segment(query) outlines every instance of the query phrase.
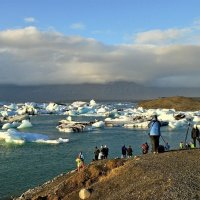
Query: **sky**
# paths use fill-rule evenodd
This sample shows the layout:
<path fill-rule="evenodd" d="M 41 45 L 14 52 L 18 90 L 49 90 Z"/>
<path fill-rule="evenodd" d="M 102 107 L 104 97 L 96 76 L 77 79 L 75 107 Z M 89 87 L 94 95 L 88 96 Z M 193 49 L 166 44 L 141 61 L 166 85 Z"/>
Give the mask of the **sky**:
<path fill-rule="evenodd" d="M 47 84 L 90 83 L 103 83 L 117 81 L 131 81 L 148 86 L 171 87 L 199 87 L 200 83 L 200 0 L 27 0 L 0 0 L 0 84 L 33 85 Z"/>

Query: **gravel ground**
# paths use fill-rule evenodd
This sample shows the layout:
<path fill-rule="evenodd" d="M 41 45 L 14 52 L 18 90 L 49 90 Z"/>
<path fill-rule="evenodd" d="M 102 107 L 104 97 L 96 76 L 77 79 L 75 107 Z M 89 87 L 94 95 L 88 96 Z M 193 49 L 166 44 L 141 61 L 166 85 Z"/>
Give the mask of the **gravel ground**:
<path fill-rule="evenodd" d="M 131 200 L 129 199 L 148 200 L 195 200 L 200 199 L 200 149 L 193 149 L 191 150 L 181 150 L 173 151 L 157 154 L 149 154 L 128 159 L 105 160 L 92 163 L 81 172 L 74 172 L 62 175 L 37 188 L 28 191 L 22 195 L 19 199 L 51 199 L 78 200 L 79 196 L 78 194 L 81 188 L 87 188 L 91 193 L 90 200 Z"/>

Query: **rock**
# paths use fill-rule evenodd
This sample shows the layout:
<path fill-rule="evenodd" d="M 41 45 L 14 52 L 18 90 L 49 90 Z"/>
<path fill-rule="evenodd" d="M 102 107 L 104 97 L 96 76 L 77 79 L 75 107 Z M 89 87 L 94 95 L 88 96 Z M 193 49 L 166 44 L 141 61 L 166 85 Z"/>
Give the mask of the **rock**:
<path fill-rule="evenodd" d="M 80 199 L 88 199 L 89 198 L 91 194 L 89 190 L 83 188 L 83 189 L 80 190 L 79 195 Z"/>

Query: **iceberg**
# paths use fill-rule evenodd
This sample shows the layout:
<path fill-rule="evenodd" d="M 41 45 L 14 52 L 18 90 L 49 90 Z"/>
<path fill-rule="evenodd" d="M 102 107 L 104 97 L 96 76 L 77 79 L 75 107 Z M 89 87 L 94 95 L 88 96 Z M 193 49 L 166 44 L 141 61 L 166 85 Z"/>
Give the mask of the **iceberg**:
<path fill-rule="evenodd" d="M 23 120 L 21 124 L 16 128 L 18 129 L 22 129 L 32 127 L 32 125 L 30 121 L 28 120 Z"/>
<path fill-rule="evenodd" d="M 57 144 L 69 142 L 69 139 L 57 138 L 59 139 L 49 139 L 49 137 L 48 136 L 43 134 L 33 133 L 20 132 L 14 129 L 8 129 L 7 132 L 0 132 L 0 140 L 4 140 L 6 143 L 23 144 L 27 142 L 43 143 L 50 144 Z"/>
<path fill-rule="evenodd" d="M 98 121 L 94 123 L 93 122 L 92 126 L 98 128 L 106 127 L 105 126 L 105 122 L 102 121 Z"/>
<path fill-rule="evenodd" d="M 13 122 L 11 123 L 6 123 L 2 126 L 2 130 L 4 130 L 12 128 L 16 128 L 21 124 L 17 122 Z"/>

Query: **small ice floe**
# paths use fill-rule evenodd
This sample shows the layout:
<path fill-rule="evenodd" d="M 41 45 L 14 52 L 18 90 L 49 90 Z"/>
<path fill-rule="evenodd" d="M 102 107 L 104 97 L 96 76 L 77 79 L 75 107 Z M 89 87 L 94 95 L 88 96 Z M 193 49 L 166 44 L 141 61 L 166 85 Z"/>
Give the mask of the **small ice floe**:
<path fill-rule="evenodd" d="M 87 104 L 86 102 L 80 101 L 76 101 L 72 103 L 71 106 L 76 108 L 81 107 Z"/>
<path fill-rule="evenodd" d="M 92 101 L 91 99 L 89 105 L 93 107 L 94 106 L 96 106 L 96 102 L 92 99 Z"/>
<path fill-rule="evenodd" d="M 98 108 L 96 112 L 99 114 L 104 114 L 108 111 L 107 110 L 106 108 L 102 106 L 103 107 Z"/>
<path fill-rule="evenodd" d="M 170 113 L 171 114 L 168 114 L 164 112 L 162 114 L 158 116 L 158 119 L 164 121 L 169 121 L 167 122 L 171 121 L 175 121 L 174 116 L 174 115 Z"/>
<path fill-rule="evenodd" d="M 37 143 L 41 143 L 52 144 L 56 144 L 65 143 L 69 142 L 69 139 L 57 138 L 59 139 L 53 140 L 48 140 L 40 139 L 36 140 Z"/>
<path fill-rule="evenodd" d="M 30 121 L 28 120 L 23 120 L 21 124 L 17 127 L 17 129 L 21 129 L 28 128 L 32 127 L 32 125 Z"/>
<path fill-rule="evenodd" d="M 13 116 L 17 113 L 14 111 L 2 110 L 4 111 L 0 111 L 0 116 L 4 117 L 8 117 Z"/>
<path fill-rule="evenodd" d="M 101 121 L 97 121 L 93 123 L 92 126 L 97 128 L 101 128 L 105 127 L 105 122 Z"/>
<path fill-rule="evenodd" d="M 105 112 L 106 113 L 102 113 L 102 116 L 106 116 L 106 117 L 114 119 L 115 118 L 119 118 L 121 116 L 126 116 L 127 114 L 128 113 L 119 114 L 118 110 L 117 109 L 113 109 L 113 110 Z"/>
<path fill-rule="evenodd" d="M 105 121 L 105 125 L 108 126 L 123 126 L 125 124 L 132 123 L 132 117 L 128 116 L 121 116 L 118 118 L 113 119 L 109 118 L 106 118 Z"/>
<path fill-rule="evenodd" d="M 199 122 L 200 124 L 200 116 L 194 116 L 193 121 L 193 122 L 198 123 Z"/>
<path fill-rule="evenodd" d="M 124 124 L 125 129 L 126 128 L 144 128 L 144 129 L 148 128 L 149 121 L 146 121 L 142 122 L 138 122 L 126 124 Z"/>
<path fill-rule="evenodd" d="M 185 119 L 179 119 L 181 120 L 171 121 L 169 122 L 168 126 L 173 129 L 177 129 L 182 128 L 188 126 L 188 121 Z"/>
<path fill-rule="evenodd" d="M 77 123 L 64 124 L 60 124 L 60 125 L 56 127 L 60 132 L 64 132 L 69 133 L 74 132 L 78 133 L 91 131 L 93 130 L 93 126 L 92 128 L 91 124 L 89 124 L 81 122 L 75 122 Z"/>
<path fill-rule="evenodd" d="M 6 130 L 12 128 L 16 128 L 21 124 L 18 122 L 13 122 L 11 123 L 6 123 L 2 126 L 2 130 Z"/>
<path fill-rule="evenodd" d="M 14 129 L 8 129 L 7 132 L 0 132 L 0 140 L 4 140 L 6 143 L 23 144 L 27 142 L 43 143 L 50 144 L 57 144 L 69 142 L 69 139 L 57 138 L 59 139 L 48 139 L 50 138 L 46 135 L 35 133 L 31 133 L 19 132 Z"/>
<path fill-rule="evenodd" d="M 46 110 L 50 113 L 55 113 L 59 111 L 59 107 L 58 104 L 51 102 L 51 104 L 50 102 L 46 108 Z"/>
<path fill-rule="evenodd" d="M 17 104 L 12 103 L 9 105 L 3 105 L 4 108 L 8 110 L 17 110 L 18 108 Z"/>
<path fill-rule="evenodd" d="M 93 129 L 92 124 L 95 122 L 91 122 L 83 121 L 84 122 L 73 121 L 71 116 L 68 116 L 67 119 L 60 120 L 59 123 L 59 124 L 56 128 L 61 132 L 81 132 L 92 131 Z"/>
<path fill-rule="evenodd" d="M 83 107 L 78 107 L 78 111 L 77 109 L 79 115 L 84 114 L 85 114 L 91 111 L 92 108 L 88 107 L 89 106 L 85 106 Z"/>
<path fill-rule="evenodd" d="M 37 109 L 34 108 L 34 106 L 35 104 L 24 103 L 26 104 L 24 105 L 17 110 L 18 115 L 26 115 L 24 114 L 32 115 L 36 115 L 38 113 Z"/>

